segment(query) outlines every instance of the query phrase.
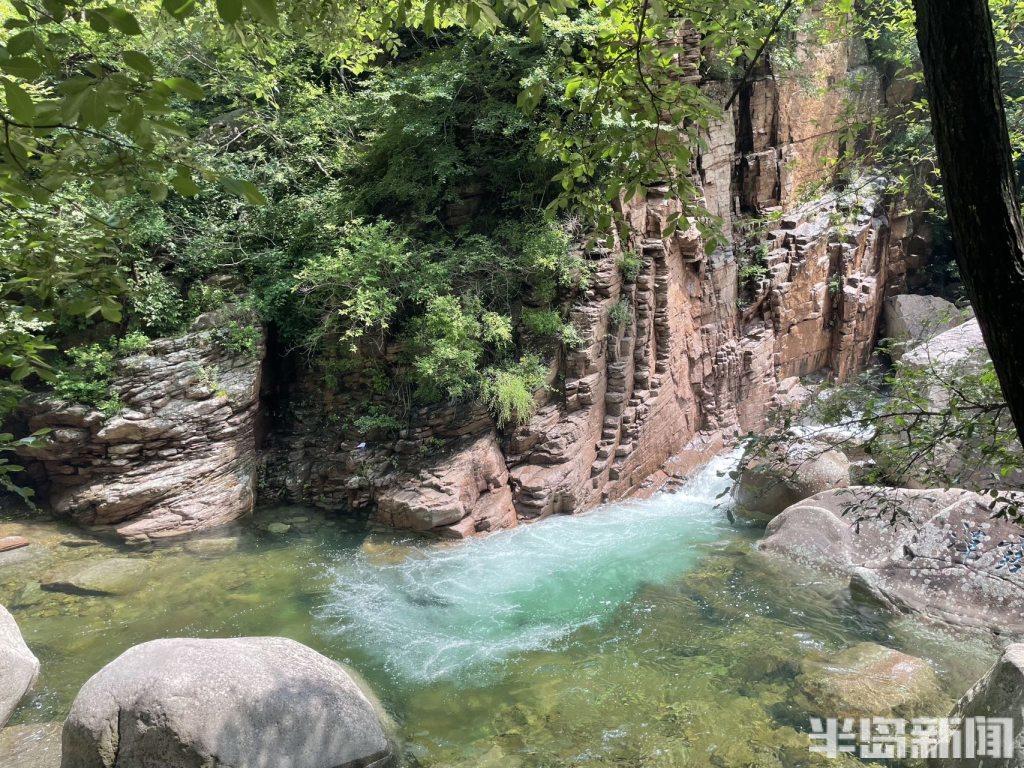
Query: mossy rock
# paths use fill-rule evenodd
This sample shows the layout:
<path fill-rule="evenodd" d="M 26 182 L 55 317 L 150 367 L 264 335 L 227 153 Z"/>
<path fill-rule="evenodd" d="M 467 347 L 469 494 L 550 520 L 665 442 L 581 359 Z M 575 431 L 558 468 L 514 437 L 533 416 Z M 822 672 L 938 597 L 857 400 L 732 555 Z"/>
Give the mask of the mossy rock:
<path fill-rule="evenodd" d="M 949 710 L 952 702 L 942 691 L 936 674 L 926 661 L 874 643 L 864 642 L 847 648 L 826 659 L 806 659 L 802 665 L 802 671 L 796 682 L 799 693 L 809 701 L 808 711 L 822 717 L 856 717 L 883 716 L 912 717 L 920 715 L 941 716 Z"/>

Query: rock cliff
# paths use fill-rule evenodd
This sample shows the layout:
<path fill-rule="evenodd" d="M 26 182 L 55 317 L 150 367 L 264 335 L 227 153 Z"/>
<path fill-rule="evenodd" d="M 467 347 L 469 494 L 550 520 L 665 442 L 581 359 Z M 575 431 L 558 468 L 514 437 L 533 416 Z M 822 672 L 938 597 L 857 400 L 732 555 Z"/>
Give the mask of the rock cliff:
<path fill-rule="evenodd" d="M 261 341 L 255 354 L 234 354 L 215 343 L 203 322 L 215 322 L 214 318 L 200 318 L 194 331 L 178 338 L 155 340 L 146 351 L 120 361 L 112 390 L 124 408 L 112 417 L 80 405 L 68 405 L 49 399 L 32 399 L 25 407 L 30 430 L 52 430 L 26 453 L 37 462 L 41 496 L 56 513 L 69 516 L 96 532 L 110 532 L 130 542 L 141 542 L 203 530 L 234 520 L 251 511 L 255 497 L 257 422 L 263 350 Z"/>
<path fill-rule="evenodd" d="M 920 264 L 928 245 L 927 231 L 912 216 L 891 213 L 868 182 L 844 194 L 828 193 L 797 204 L 812 182 L 820 182 L 839 151 L 843 112 L 851 102 L 868 111 L 884 100 L 879 80 L 858 48 L 840 43 L 801 47 L 800 78 L 765 72 L 747 87 L 733 110 L 709 129 L 695 168 L 708 211 L 720 217 L 736 248 L 709 250 L 695 225 L 666 234 L 666 221 L 682 207 L 662 189 L 622 204 L 629 233 L 610 248 L 588 251 L 593 277 L 583 300 L 574 305 L 570 319 L 585 343 L 577 350 L 562 350 L 552 362 L 550 391 L 541 396 L 538 412 L 525 426 L 504 434 L 478 406 L 413 410 L 408 426 L 395 441 L 363 441 L 324 421 L 325 404 L 314 383 L 298 381 L 272 438 L 266 462 L 267 490 L 284 498 L 327 505 L 371 508 L 380 523 L 455 536 L 512 526 L 519 520 L 577 511 L 637 492 L 675 453 L 715 448 L 731 435 L 759 427 L 773 404 L 786 399 L 798 376 L 824 371 L 841 380 L 865 367 L 876 343 L 884 298 L 906 290 L 907 276 Z M 760 277 L 741 298 L 739 286 L 743 254 L 753 249 L 761 256 Z M 636 254 L 643 264 L 634 280 L 626 280 L 618 265 L 624 252 Z M 836 98 L 845 87 L 849 99 Z"/>
<path fill-rule="evenodd" d="M 669 233 L 669 218 L 686 213 L 665 187 L 621 203 L 626 226 L 609 247 L 587 250 L 593 279 L 571 309 L 571 322 L 584 343 L 552 355 L 548 390 L 538 396 L 538 412 L 527 424 L 509 433 L 498 429 L 479 403 L 413 409 L 398 439 L 355 434 L 337 419 L 339 401 L 369 391 L 370 375 L 348 374 L 341 393 L 326 393 L 320 373 L 304 369 L 276 377 L 272 426 L 263 457 L 266 495 L 333 508 L 370 509 L 381 524 L 460 537 L 555 513 L 569 513 L 636 493 L 677 453 L 691 460 L 760 425 L 773 404 L 791 400 L 798 377 L 821 372 L 842 380 L 864 367 L 874 349 L 885 297 L 902 292 L 929 245 L 927 233 L 912 216 L 891 213 L 868 180 L 842 193 L 811 194 L 815 185 L 830 190 L 828 170 L 843 148 L 848 110 L 875 111 L 885 98 L 878 77 L 855 44 L 802 45 L 793 71 L 775 72 L 769 66 L 742 89 L 735 107 L 707 129 L 692 169 L 708 210 L 718 218 L 730 247 L 711 248 L 690 219 Z M 231 355 L 210 341 L 209 318 L 185 337 L 156 341 L 146 353 L 122 360 L 113 390 L 126 408 L 111 419 L 87 408 L 38 399 L 28 407 L 28 426 L 53 430 L 31 455 L 37 459 L 43 496 L 57 513 L 71 516 L 85 525 L 138 543 L 202 530 L 245 515 L 254 504 L 262 344 L 255 355 Z M 680 61 L 681 76 L 698 81 L 699 40 L 691 39 Z M 641 264 L 638 272 L 619 268 L 626 252 Z M 706 85 L 713 97 L 727 84 Z"/>

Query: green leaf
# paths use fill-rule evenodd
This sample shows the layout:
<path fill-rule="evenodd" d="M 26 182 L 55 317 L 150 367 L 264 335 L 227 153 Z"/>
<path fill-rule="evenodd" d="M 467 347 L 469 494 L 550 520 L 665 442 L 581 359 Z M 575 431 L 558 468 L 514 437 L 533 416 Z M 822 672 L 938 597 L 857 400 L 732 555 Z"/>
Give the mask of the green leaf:
<path fill-rule="evenodd" d="M 6 100 L 7 109 L 15 120 L 20 123 L 31 125 L 35 118 L 35 107 L 29 94 L 17 84 L 12 81 L 5 80 L 3 84 Z"/>
<path fill-rule="evenodd" d="M 171 77 L 163 80 L 162 82 L 174 91 L 185 98 L 194 101 L 202 100 L 205 96 L 203 88 L 190 79 L 183 77 Z"/>
<path fill-rule="evenodd" d="M 35 80 L 41 75 L 43 70 L 41 65 L 34 59 L 27 57 L 13 57 L 5 61 L 0 62 L 0 69 L 10 75 L 22 78 L 26 80 Z"/>
<path fill-rule="evenodd" d="M 171 185 L 177 192 L 183 196 L 190 197 L 200 194 L 200 189 L 193 180 L 189 169 L 183 166 L 179 166 L 174 177 L 171 179 Z"/>
<path fill-rule="evenodd" d="M 158 203 L 162 202 L 167 199 L 168 189 L 167 185 L 160 182 L 148 182 L 143 186 L 145 186 L 151 198 Z"/>
<path fill-rule="evenodd" d="M 278 19 L 276 0 L 245 0 L 246 5 L 257 19 L 271 26 L 276 26 Z"/>
<path fill-rule="evenodd" d="M 91 28 L 96 31 L 102 34 L 108 32 L 110 27 L 110 22 L 104 13 L 97 9 L 87 9 L 85 14 Z"/>
<path fill-rule="evenodd" d="M 120 305 L 116 302 L 110 299 L 106 299 L 100 306 L 100 313 L 106 322 L 118 323 L 122 320 L 122 315 Z"/>
<path fill-rule="evenodd" d="M 243 0 L 216 0 L 216 6 L 218 14 L 223 21 L 229 24 L 235 23 L 241 16 L 243 5 Z"/>
<path fill-rule="evenodd" d="M 30 30 L 25 30 L 11 37 L 6 44 L 7 51 L 10 56 L 20 56 L 31 50 L 36 39 L 35 33 Z"/>
<path fill-rule="evenodd" d="M 132 69 L 147 77 L 152 77 L 155 70 L 154 66 L 149 58 L 144 54 L 140 52 L 132 50 L 127 50 L 122 53 L 122 58 L 125 64 Z"/>
<path fill-rule="evenodd" d="M 130 12 L 122 8 L 114 6 L 109 6 L 103 10 L 104 16 L 114 28 L 126 35 L 138 35 L 142 33 L 141 28 L 135 16 Z"/>
<path fill-rule="evenodd" d="M 229 177 L 223 177 L 221 180 L 222 187 L 228 192 L 243 198 L 252 205 L 262 205 L 267 203 L 266 199 L 256 186 L 250 181 Z"/>
<path fill-rule="evenodd" d="M 195 0 L 162 0 L 161 4 L 163 9 L 173 17 L 179 20 L 184 18 L 191 14 L 195 9 Z"/>

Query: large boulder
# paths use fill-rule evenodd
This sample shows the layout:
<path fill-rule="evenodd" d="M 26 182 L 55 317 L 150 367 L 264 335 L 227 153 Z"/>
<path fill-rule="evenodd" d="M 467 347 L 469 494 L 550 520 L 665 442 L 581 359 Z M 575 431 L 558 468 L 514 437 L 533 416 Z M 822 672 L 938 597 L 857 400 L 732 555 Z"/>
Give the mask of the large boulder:
<path fill-rule="evenodd" d="M 798 441 L 787 445 L 780 444 L 771 447 L 766 455 L 757 455 L 745 463 L 733 491 L 735 512 L 742 518 L 759 523 L 766 523 L 791 505 L 825 490 L 844 488 L 850 485 L 850 462 L 844 454 L 823 443 L 812 441 Z"/>
<path fill-rule="evenodd" d="M 865 486 L 821 493 L 792 506 L 770 522 L 759 548 L 764 552 L 838 574 L 847 579 L 856 595 L 877 602 L 893 612 L 914 614 L 939 622 L 1013 634 L 1024 633 L 1024 528 L 1004 517 L 994 517 L 988 497 L 964 490 L 909 490 Z"/>
<path fill-rule="evenodd" d="M 883 335 L 893 343 L 889 350 L 893 359 L 899 359 L 906 349 L 914 346 L 960 324 L 963 319 L 963 313 L 952 303 L 936 296 L 902 294 L 885 299 L 883 314 Z"/>
<path fill-rule="evenodd" d="M 129 649 L 87 681 L 76 698 L 63 728 L 62 768 L 136 768 L 147 765 L 168 768 L 380 768 L 395 765 L 396 751 L 385 715 L 374 697 L 341 665 L 299 643 L 285 638 L 256 637 L 228 639 L 167 639 L 148 642 Z"/>
<path fill-rule="evenodd" d="M 40 667 L 39 662 L 27 646 L 13 617 L 4 607 L 0 605 L 0 728 L 6 723 L 22 698 L 32 687 L 37 679 Z"/>
<path fill-rule="evenodd" d="M 802 661 L 801 672 L 796 681 L 797 688 L 810 704 L 810 711 L 827 714 L 831 717 L 912 717 L 916 715 L 935 715 L 940 712 L 944 697 L 936 674 L 926 661 L 874 643 L 864 642 L 844 649 L 823 659 L 809 658 Z"/>
<path fill-rule="evenodd" d="M 933 365 L 948 369 L 963 364 L 981 364 L 988 360 L 987 351 L 979 324 L 975 317 L 966 322 L 949 329 L 931 338 L 906 353 L 901 361 L 905 364 L 924 367 Z"/>
<path fill-rule="evenodd" d="M 970 765 L 979 768 L 1019 768 L 1024 765 L 1024 644 L 1014 644 L 1007 647 L 999 660 L 957 703 L 950 717 L 959 723 L 968 718 L 1007 718 L 1013 721 L 1012 754 L 1005 754 L 1002 759 L 991 757 L 978 757 L 970 761 Z M 951 758 L 938 761 L 939 768 L 959 768 L 966 763 L 962 760 L 955 760 Z"/>

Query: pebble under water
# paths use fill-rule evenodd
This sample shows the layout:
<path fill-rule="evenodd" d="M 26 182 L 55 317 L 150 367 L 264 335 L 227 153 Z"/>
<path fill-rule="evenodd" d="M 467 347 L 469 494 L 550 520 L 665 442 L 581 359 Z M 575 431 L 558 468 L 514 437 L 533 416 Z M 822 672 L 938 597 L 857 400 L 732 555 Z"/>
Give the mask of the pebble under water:
<path fill-rule="evenodd" d="M 992 649 L 902 623 L 851 602 L 847 591 L 829 580 L 772 564 L 753 550 L 759 531 L 731 526 L 719 505 L 735 455 L 717 459 L 676 492 L 541 522 L 466 542 L 444 543 L 370 531 L 364 524 L 300 507 L 263 508 L 246 524 L 217 534 L 213 544 L 182 543 L 144 553 L 97 543 L 66 526 L 12 517 L 0 518 L 0 535 L 24 535 L 38 543 L 34 559 L 0 567 L 0 602 L 9 607 L 43 666 L 41 683 L 0 736 L 0 768 L 55 765 L 57 728 L 83 681 L 131 645 L 158 637 L 266 635 L 289 636 L 360 670 L 378 692 L 400 727 L 407 759 L 412 766 L 559 768 L 566 766 L 799 766 L 813 764 L 805 732 L 810 714 L 795 682 L 802 662 L 868 639 L 932 660 L 949 695 L 958 695 L 991 662 Z M 148 575 L 126 595 L 100 597 L 41 591 L 48 574 L 116 556 L 146 558 Z"/>

